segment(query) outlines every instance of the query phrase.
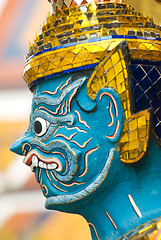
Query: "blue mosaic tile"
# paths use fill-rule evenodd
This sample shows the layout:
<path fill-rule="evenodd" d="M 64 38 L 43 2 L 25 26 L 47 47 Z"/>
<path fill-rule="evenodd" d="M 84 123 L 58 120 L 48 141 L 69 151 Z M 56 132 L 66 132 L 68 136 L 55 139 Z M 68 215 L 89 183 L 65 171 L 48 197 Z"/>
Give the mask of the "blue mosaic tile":
<path fill-rule="evenodd" d="M 149 73 L 148 75 L 152 82 L 155 83 L 157 79 L 159 79 L 161 75 L 160 74 L 157 70 L 155 66 Z"/>
<path fill-rule="evenodd" d="M 137 111 L 138 110 L 144 110 L 151 107 L 149 102 L 149 98 L 144 94 L 143 95 L 138 98 L 140 99 L 137 99 L 136 104 Z"/>
<path fill-rule="evenodd" d="M 151 87 L 152 83 L 147 75 L 144 79 L 143 77 L 143 79 L 140 83 L 141 88 L 145 91 Z"/>
<path fill-rule="evenodd" d="M 153 118 L 153 122 L 154 126 L 158 125 L 159 121 L 157 117 L 154 115 Z"/>
<path fill-rule="evenodd" d="M 161 108 L 158 108 L 155 113 L 156 113 L 157 117 L 158 115 L 159 120 L 161 120 Z"/>
<path fill-rule="evenodd" d="M 147 75 L 153 68 L 152 66 L 144 66 L 144 70 L 146 71 Z"/>
<path fill-rule="evenodd" d="M 140 111 L 151 107 L 153 114 L 152 122 L 153 126 L 153 131 L 157 139 L 161 140 L 161 64 L 160 62 L 144 60 L 132 60 L 131 63 L 130 69 L 132 73 L 131 86 L 132 95 L 134 96 L 134 111 Z"/>
<path fill-rule="evenodd" d="M 161 91 L 156 95 L 158 95 L 158 99 L 161 100 Z"/>
<path fill-rule="evenodd" d="M 134 77 L 133 80 L 131 82 L 131 87 L 132 89 L 136 87 L 135 86 L 139 83 L 138 82 Z"/>
<path fill-rule="evenodd" d="M 161 74 L 161 67 L 160 65 L 157 69 Z"/>
<path fill-rule="evenodd" d="M 153 108 L 156 109 L 160 107 L 161 103 L 157 97 L 153 99 L 152 100 L 150 103 Z"/>
<path fill-rule="evenodd" d="M 137 84 L 135 88 L 134 89 L 134 93 L 133 91 L 134 95 L 135 102 L 139 99 L 142 94 L 144 94 L 143 88 L 142 90 L 141 87 L 138 85 Z M 138 108 L 138 110 L 139 110 L 139 109 Z"/>
<path fill-rule="evenodd" d="M 158 92 L 161 88 L 161 79 L 157 81 L 156 81 L 153 86 L 154 86 L 154 87 L 156 91 L 157 94 Z"/>
<path fill-rule="evenodd" d="M 161 134 L 160 127 L 161 129 L 161 124 L 159 125 L 158 126 L 154 128 L 154 131 L 158 138 L 161 139 Z"/>
<path fill-rule="evenodd" d="M 133 77 L 138 80 L 139 83 L 142 79 L 143 78 L 145 77 L 145 72 L 139 64 L 138 66 L 133 73 Z"/>
<path fill-rule="evenodd" d="M 134 72 L 138 66 L 137 63 L 135 66 L 134 64 L 130 66 L 131 71 Z"/>

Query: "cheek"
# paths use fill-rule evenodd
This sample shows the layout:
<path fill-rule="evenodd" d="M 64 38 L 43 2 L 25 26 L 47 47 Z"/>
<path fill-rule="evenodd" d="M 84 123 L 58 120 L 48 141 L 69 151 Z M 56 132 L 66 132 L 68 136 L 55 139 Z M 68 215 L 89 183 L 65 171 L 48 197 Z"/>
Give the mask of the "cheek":
<path fill-rule="evenodd" d="M 102 145 L 96 146 L 95 144 L 91 144 L 90 148 L 83 153 L 81 161 L 79 161 L 80 170 L 79 179 L 81 179 L 81 181 L 90 182 L 88 181 L 93 181 L 103 168 L 106 161 L 108 155 L 108 151 L 104 150 L 103 151 L 104 147 Z M 104 152 L 104 154 L 101 153 Z"/>
<path fill-rule="evenodd" d="M 104 122 L 102 121 L 106 122 L 105 121 L 106 118 L 104 117 L 105 119 L 104 118 L 103 120 L 103 114 L 98 114 L 100 113 L 96 110 L 95 112 L 86 113 L 88 112 L 83 112 L 83 111 L 79 109 L 74 111 L 75 112 L 75 116 L 76 122 L 75 124 L 79 126 L 79 127 L 84 129 L 88 132 L 95 131 L 99 131 L 100 125 Z"/>

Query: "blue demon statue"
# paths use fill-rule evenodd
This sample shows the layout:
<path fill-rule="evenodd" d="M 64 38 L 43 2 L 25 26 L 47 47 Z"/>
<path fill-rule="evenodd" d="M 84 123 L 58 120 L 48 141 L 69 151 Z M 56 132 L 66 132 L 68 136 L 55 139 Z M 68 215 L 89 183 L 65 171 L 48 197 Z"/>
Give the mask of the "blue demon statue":
<path fill-rule="evenodd" d="M 118 239 L 160 239 L 159 224 L 161 213 L 161 151 L 160 147 L 161 131 L 161 48 L 160 27 L 154 24 L 150 18 L 145 18 L 130 6 L 120 1 L 91 2 L 90 4 L 83 2 L 80 6 L 73 2 L 59 6 L 59 2 L 51 1 L 55 13 L 49 16 L 43 26 L 41 34 L 37 37 L 28 54 L 23 76 L 33 94 L 33 100 L 29 127 L 23 137 L 19 139 L 11 146 L 11 150 L 20 155 L 24 155 L 24 163 L 31 167 L 46 199 L 45 207 L 48 209 L 80 214 L 86 219 L 90 227 L 93 240 Z"/>

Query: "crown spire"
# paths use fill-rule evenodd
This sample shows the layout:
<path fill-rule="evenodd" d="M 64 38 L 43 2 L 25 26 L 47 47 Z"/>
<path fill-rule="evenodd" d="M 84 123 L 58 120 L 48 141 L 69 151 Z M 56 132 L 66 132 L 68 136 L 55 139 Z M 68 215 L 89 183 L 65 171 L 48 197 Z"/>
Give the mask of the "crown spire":
<path fill-rule="evenodd" d="M 59 10 L 64 10 L 62 9 L 70 7 L 72 6 L 81 5 L 88 4 L 92 2 L 96 2 L 96 3 L 100 1 L 98 0 L 48 0 L 51 4 L 54 12 L 56 13 Z M 100 2 L 109 2 L 114 3 L 116 2 L 121 3 L 124 1 L 122 0 L 103 0 Z"/>

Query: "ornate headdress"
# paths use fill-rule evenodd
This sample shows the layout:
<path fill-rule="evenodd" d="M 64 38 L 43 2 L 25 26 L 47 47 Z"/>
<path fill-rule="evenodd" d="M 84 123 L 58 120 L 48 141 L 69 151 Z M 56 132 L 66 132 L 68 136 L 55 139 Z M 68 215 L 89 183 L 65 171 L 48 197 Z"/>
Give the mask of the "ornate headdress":
<path fill-rule="evenodd" d="M 120 0 L 110 0 L 98 2 L 91 1 L 89 4 L 84 0 L 78 6 L 75 1 L 68 0 L 64 1 L 63 0 L 53 1 L 49 0 L 52 4 L 54 10 L 52 15 L 49 15 L 45 23 L 43 23 L 42 31 L 39 36 L 36 37 L 34 44 L 30 45 L 30 49 L 27 55 L 27 59 L 23 74 L 24 79 L 30 87 L 40 80 L 64 73 L 75 71 L 84 68 L 88 68 L 96 66 L 104 55 L 111 50 L 123 40 L 126 39 L 132 56 L 132 58 L 145 59 L 160 60 L 160 43 L 151 39 L 143 42 L 139 37 L 160 37 L 160 33 L 161 27 L 154 24 L 152 18 L 146 17 L 135 11 L 133 7 L 124 3 Z"/>

